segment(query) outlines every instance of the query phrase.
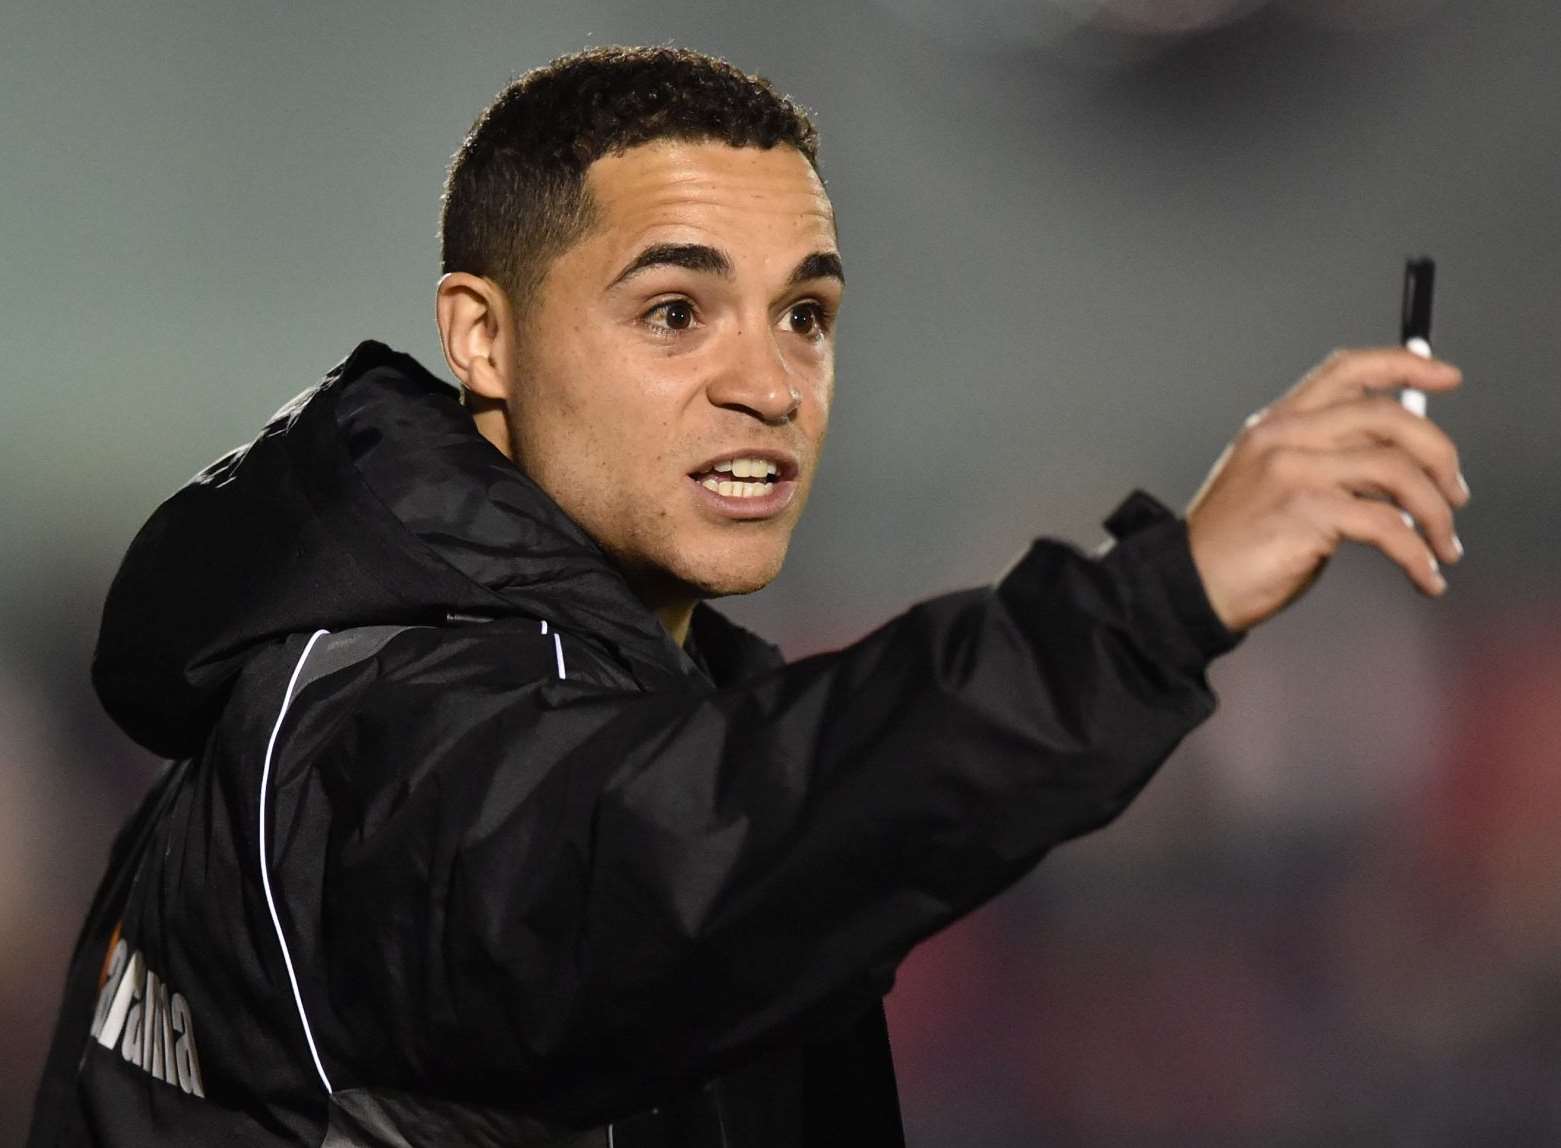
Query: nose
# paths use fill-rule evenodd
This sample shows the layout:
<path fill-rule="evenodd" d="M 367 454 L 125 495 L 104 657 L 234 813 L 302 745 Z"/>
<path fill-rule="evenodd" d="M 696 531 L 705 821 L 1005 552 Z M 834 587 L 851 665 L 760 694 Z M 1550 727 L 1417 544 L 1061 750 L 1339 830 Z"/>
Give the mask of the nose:
<path fill-rule="evenodd" d="M 794 416 L 802 401 L 802 394 L 781 349 L 764 324 L 747 324 L 733 336 L 733 345 L 729 355 L 707 388 L 708 397 L 714 405 L 748 414 L 767 424 L 783 424 Z"/>

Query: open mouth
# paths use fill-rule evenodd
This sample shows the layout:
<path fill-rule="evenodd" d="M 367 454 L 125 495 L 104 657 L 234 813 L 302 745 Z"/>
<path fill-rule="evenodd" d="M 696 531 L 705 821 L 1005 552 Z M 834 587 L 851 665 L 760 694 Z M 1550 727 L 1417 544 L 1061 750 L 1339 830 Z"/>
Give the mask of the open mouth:
<path fill-rule="evenodd" d="M 795 468 L 774 459 L 756 456 L 738 456 L 715 462 L 708 469 L 690 474 L 692 479 L 712 492 L 729 498 L 757 498 L 770 494 L 778 484 L 794 476 L 786 472 Z"/>

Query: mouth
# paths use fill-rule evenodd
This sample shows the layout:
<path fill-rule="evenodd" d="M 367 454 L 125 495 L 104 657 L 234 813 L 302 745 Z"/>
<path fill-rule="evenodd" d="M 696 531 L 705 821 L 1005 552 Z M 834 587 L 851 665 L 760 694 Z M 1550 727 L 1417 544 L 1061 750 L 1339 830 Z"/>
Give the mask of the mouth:
<path fill-rule="evenodd" d="M 724 455 L 708 462 L 688 475 L 704 503 L 723 517 L 746 519 L 771 517 L 789 505 L 796 491 L 799 466 L 793 457 L 775 452 L 763 451 Z"/>
<path fill-rule="evenodd" d="M 768 487 L 794 480 L 798 469 L 797 464 L 787 456 L 765 452 L 725 456 L 711 461 L 690 474 L 691 478 L 705 488 L 726 497 L 761 497 Z"/>

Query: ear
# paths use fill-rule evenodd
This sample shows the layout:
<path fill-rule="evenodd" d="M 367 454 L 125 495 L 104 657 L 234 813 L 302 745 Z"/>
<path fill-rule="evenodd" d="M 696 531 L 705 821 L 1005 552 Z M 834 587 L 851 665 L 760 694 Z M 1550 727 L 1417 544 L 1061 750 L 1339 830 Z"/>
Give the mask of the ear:
<path fill-rule="evenodd" d="M 436 316 L 444 356 L 452 372 L 467 390 L 480 397 L 502 403 L 508 398 L 514 371 L 514 330 L 509 299 L 503 289 L 493 280 L 462 272 L 454 272 L 440 277 L 436 292 Z"/>

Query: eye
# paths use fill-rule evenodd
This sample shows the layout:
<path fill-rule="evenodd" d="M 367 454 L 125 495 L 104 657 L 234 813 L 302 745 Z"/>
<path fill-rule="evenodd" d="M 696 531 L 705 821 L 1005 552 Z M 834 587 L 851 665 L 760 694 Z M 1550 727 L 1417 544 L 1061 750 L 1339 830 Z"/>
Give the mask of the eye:
<path fill-rule="evenodd" d="M 653 328 L 665 331 L 684 331 L 692 327 L 694 320 L 694 308 L 692 303 L 685 299 L 671 299 L 652 307 L 644 316 Z"/>
<path fill-rule="evenodd" d="M 829 315 L 821 304 L 814 300 L 793 305 L 789 310 L 787 318 L 788 326 L 793 333 L 806 337 L 817 338 L 827 332 L 829 324 Z"/>

